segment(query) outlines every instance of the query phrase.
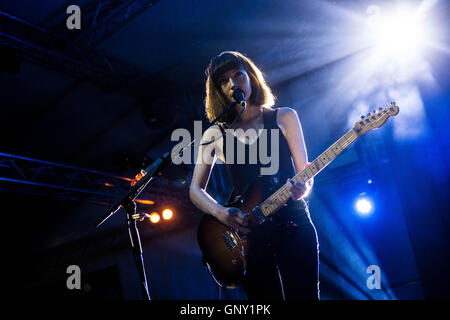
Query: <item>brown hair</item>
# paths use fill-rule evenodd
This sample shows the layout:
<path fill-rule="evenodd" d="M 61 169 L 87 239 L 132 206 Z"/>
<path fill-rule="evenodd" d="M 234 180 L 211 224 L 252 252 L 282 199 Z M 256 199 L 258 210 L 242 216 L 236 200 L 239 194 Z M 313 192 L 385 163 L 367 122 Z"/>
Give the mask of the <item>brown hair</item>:
<path fill-rule="evenodd" d="M 218 79 L 220 75 L 229 70 L 242 67 L 249 75 L 252 93 L 248 101 L 252 104 L 269 108 L 274 105 L 275 97 L 266 82 L 262 73 L 252 60 L 240 53 L 235 51 L 224 51 L 211 60 L 205 72 L 207 77 L 206 82 L 206 88 L 205 107 L 206 115 L 209 121 L 213 120 L 224 111 L 228 104 L 222 92 Z M 229 123 L 233 121 L 237 114 L 235 110 L 224 115 L 216 122 L 221 123 Z"/>

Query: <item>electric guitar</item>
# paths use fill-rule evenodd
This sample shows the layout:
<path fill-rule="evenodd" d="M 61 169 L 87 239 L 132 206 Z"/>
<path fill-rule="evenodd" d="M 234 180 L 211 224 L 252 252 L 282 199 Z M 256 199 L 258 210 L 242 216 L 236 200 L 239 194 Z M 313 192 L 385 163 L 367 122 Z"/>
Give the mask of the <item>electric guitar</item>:
<path fill-rule="evenodd" d="M 198 242 L 202 252 L 204 261 L 216 279 L 228 285 L 234 285 L 242 281 L 246 270 L 246 255 L 249 245 L 245 235 L 235 229 L 229 227 L 221 222 L 211 215 L 205 214 L 200 222 L 197 233 Z M 357 139 L 370 130 L 381 127 L 389 117 L 397 115 L 399 111 L 398 106 L 393 101 L 390 105 L 368 114 L 355 123 L 353 128 L 345 134 L 315 159 L 305 168 L 294 176 L 291 180 L 304 184 L 315 176 Z M 249 227 L 254 228 L 263 223 L 270 216 L 279 210 L 290 198 L 288 189 L 285 184 L 266 198 L 268 186 L 257 180 L 246 188 L 244 192 L 236 197 L 234 202 L 227 204 L 228 207 L 237 207 L 243 212 L 249 212 Z"/>

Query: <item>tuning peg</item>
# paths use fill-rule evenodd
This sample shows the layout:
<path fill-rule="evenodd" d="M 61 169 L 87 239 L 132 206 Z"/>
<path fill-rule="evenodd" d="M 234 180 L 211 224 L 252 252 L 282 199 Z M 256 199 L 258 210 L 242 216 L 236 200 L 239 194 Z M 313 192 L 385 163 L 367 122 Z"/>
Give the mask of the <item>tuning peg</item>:
<path fill-rule="evenodd" d="M 364 119 L 366 117 L 363 115 L 362 114 L 361 119 Z"/>
<path fill-rule="evenodd" d="M 380 112 L 382 109 L 380 106 L 379 108 Z"/>
<path fill-rule="evenodd" d="M 391 102 L 392 105 L 396 105 L 396 102 L 394 101 Z"/>

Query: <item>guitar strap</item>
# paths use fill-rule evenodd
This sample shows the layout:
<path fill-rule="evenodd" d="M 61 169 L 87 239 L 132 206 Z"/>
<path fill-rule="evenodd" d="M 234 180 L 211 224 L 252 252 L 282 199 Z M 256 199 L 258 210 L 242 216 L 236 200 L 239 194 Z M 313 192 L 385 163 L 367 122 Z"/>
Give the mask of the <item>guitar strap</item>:
<path fill-rule="evenodd" d="M 224 205 L 226 206 L 229 204 L 234 203 L 237 199 L 238 194 L 235 187 L 233 187 L 233 189 L 231 193 L 230 194 L 227 199 L 227 203 Z M 223 137 L 222 141 L 226 141 L 226 132 L 224 126 L 223 128 L 223 124 L 218 124 L 219 127 L 222 133 Z M 224 151 L 226 150 L 224 149 L 223 149 Z"/>

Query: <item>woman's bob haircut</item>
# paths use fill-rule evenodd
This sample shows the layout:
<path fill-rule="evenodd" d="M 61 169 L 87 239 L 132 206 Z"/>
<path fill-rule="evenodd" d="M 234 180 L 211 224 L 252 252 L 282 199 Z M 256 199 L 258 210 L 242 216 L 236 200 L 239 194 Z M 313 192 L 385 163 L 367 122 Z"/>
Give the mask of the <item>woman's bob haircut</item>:
<path fill-rule="evenodd" d="M 211 60 L 205 72 L 207 77 L 206 82 L 206 88 L 205 107 L 206 115 L 209 121 L 213 120 L 224 111 L 228 104 L 223 94 L 218 80 L 220 75 L 232 69 L 243 68 L 247 73 L 250 79 L 252 93 L 248 101 L 253 105 L 260 106 L 267 108 L 271 108 L 274 104 L 276 98 L 267 84 L 262 73 L 252 60 L 240 53 L 235 51 L 224 51 Z M 217 123 L 229 124 L 235 119 L 237 112 L 230 111 L 219 119 Z"/>

